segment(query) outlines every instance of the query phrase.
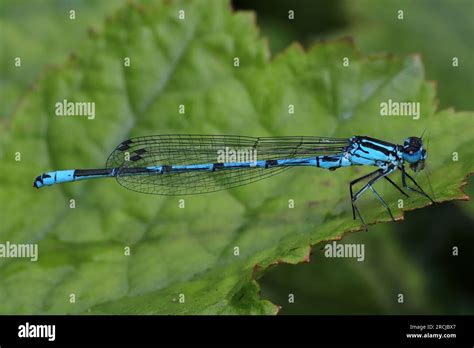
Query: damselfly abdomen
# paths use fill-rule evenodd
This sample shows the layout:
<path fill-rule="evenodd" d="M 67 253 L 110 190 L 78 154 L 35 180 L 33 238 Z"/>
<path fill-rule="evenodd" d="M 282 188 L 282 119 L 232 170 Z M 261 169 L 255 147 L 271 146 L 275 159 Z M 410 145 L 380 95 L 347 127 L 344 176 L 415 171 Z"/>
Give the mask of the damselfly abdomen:
<path fill-rule="evenodd" d="M 398 189 L 402 194 L 407 195 L 399 186 L 388 177 L 393 171 L 401 170 L 403 188 L 421 194 L 433 201 L 405 170 L 405 162 L 416 172 L 424 168 L 426 154 L 421 137 L 408 137 L 402 146 L 364 136 L 354 136 L 350 138 L 334 138 L 305 136 L 283 137 L 255 137 L 224 135 L 220 136 L 206 135 L 156 135 L 129 139 L 118 145 L 110 155 L 104 169 L 66 170 L 43 173 L 33 181 L 36 188 L 62 183 L 97 178 L 115 177 L 121 185 L 131 190 L 144 193 L 164 195 L 183 195 L 207 193 L 245 185 L 282 172 L 296 166 L 309 166 L 335 170 L 339 168 L 357 165 L 377 167 L 375 171 L 349 182 L 353 219 L 357 215 L 364 222 L 356 204 L 357 199 L 369 188 L 387 210 L 393 220 L 393 215 L 389 207 L 373 187 L 374 183 L 383 178 Z M 365 179 L 368 183 L 354 194 L 353 185 Z M 415 187 L 408 185 L 407 180 L 411 181 Z"/>

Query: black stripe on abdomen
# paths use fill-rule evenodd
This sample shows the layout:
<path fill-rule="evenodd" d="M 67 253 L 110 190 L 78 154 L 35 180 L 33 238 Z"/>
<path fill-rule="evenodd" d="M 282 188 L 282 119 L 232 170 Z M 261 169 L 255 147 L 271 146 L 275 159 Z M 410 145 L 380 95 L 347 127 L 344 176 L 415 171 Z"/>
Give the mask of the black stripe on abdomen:
<path fill-rule="evenodd" d="M 113 169 L 84 169 L 82 170 L 78 169 L 74 171 L 74 177 L 93 176 L 104 176 L 109 175 L 113 173 Z"/>

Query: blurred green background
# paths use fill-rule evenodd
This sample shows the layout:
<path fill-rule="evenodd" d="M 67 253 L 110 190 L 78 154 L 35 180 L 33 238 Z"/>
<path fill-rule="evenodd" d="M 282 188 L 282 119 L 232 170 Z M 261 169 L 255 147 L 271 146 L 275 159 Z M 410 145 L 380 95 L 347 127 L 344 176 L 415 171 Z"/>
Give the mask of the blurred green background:
<path fill-rule="evenodd" d="M 474 313 L 474 285 L 471 279 L 474 272 L 472 257 L 474 253 L 473 221 L 474 202 L 448 203 L 408 213 L 404 222 L 374 226 L 366 233 L 357 233 L 344 236 L 343 243 L 365 243 L 366 258 L 364 262 L 358 262 L 353 259 L 328 259 L 324 257 L 321 245 L 315 246 L 311 263 L 293 266 L 280 265 L 269 272 L 259 281 L 262 287 L 262 297 L 282 306 L 280 314 L 441 314 Z M 474 110 L 472 94 L 474 87 L 473 43 L 474 29 L 472 18 L 474 11 L 474 0 L 365 1 L 265 0 L 233 0 L 235 10 L 254 10 L 257 15 L 257 21 L 263 36 L 267 36 L 272 53 L 276 54 L 296 40 L 306 47 L 317 41 L 351 36 L 360 50 L 367 54 L 389 53 L 397 55 L 420 54 L 426 69 L 426 79 L 437 81 L 439 108 L 453 107 L 458 110 Z M 2 0 L 0 7 L 1 50 L 18 52 L 18 56 L 34 58 L 21 73 L 9 74 L 5 66 L 11 63 L 5 55 L 0 55 L 1 76 L 0 81 L 0 122 L 7 122 L 23 94 L 45 70 L 48 65 L 60 64 L 87 35 L 86 27 L 90 31 L 99 30 L 103 20 L 126 1 L 71 0 L 25 1 Z M 77 9 L 77 21 L 81 21 L 81 26 L 73 26 L 60 15 L 70 7 Z M 469 195 L 474 194 L 474 184 L 471 179 L 466 191 Z M 459 57 L 459 68 L 452 69 L 452 57 Z M 288 20 L 288 10 L 295 10 L 295 20 Z M 459 256 L 452 256 L 453 245 L 459 247 Z M 404 294 L 404 304 L 397 303 L 398 293 Z M 295 295 L 295 303 L 288 303 L 288 294 Z M 398 10 L 403 10 L 404 20 L 397 19 Z"/>

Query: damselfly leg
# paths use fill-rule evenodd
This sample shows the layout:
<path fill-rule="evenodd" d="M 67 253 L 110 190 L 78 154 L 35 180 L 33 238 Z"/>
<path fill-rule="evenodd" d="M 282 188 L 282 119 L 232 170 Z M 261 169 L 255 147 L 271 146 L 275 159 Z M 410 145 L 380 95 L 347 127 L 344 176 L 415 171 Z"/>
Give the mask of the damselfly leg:
<path fill-rule="evenodd" d="M 396 189 L 400 191 L 398 192 L 401 192 L 404 196 L 409 197 L 409 195 L 405 192 L 394 182 L 387 176 L 384 176 L 385 179 L 389 182 L 396 188 L 398 188 Z"/>
<path fill-rule="evenodd" d="M 424 191 L 419 185 L 406 171 L 404 166 L 399 166 L 400 171 L 401 169 L 402 177 L 402 183 L 404 188 L 422 195 L 429 199 L 432 203 L 436 203 L 429 195 L 424 192 Z M 413 182 L 418 189 L 408 186 L 407 181 L 406 183 L 406 178 L 407 178 Z"/>
<path fill-rule="evenodd" d="M 351 181 L 349 186 L 350 188 L 351 203 L 352 205 L 353 218 L 354 220 L 356 219 L 355 210 L 356 208 L 354 204 L 353 185 L 376 174 L 379 174 L 384 171 L 381 169 L 379 169 L 375 171 L 367 174 L 352 181 Z"/>
<path fill-rule="evenodd" d="M 367 227 L 356 204 L 357 199 L 370 187 L 371 190 L 382 204 L 387 210 L 392 220 L 395 221 L 391 210 L 387 204 L 380 195 L 373 187 L 376 182 L 382 178 L 386 178 L 392 171 L 393 173 L 394 168 L 390 168 L 385 170 L 381 169 L 366 175 L 351 182 L 350 188 L 351 196 L 351 202 L 353 210 L 353 216 L 355 220 L 355 211 L 362 222 L 366 230 Z M 360 181 L 377 173 L 379 174 L 376 177 L 372 179 L 364 186 L 354 195 L 352 195 L 352 185 Z M 393 185 L 403 193 L 405 193 L 391 180 L 388 181 L 393 184 Z"/>

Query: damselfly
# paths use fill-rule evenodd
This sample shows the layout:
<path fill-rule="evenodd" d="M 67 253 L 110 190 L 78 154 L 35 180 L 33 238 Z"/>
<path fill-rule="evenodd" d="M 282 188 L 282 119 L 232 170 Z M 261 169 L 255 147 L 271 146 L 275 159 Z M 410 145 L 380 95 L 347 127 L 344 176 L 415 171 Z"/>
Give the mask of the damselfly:
<path fill-rule="evenodd" d="M 378 180 L 385 179 L 404 195 L 409 196 L 388 176 L 395 171 L 400 169 L 403 188 L 423 195 L 434 203 L 431 198 L 406 171 L 405 162 L 415 173 L 423 169 L 427 155 L 421 138 L 413 136 L 406 139 L 402 146 L 364 136 L 354 136 L 350 138 L 336 138 L 305 136 L 283 137 L 264 137 L 196 135 L 156 135 L 133 138 L 120 143 L 109 156 L 104 169 L 66 170 L 47 172 L 37 177 L 33 183 L 36 188 L 62 183 L 97 178 L 114 177 L 123 186 L 131 190 L 144 193 L 164 195 L 183 195 L 207 193 L 245 185 L 282 172 L 296 166 L 308 166 L 335 170 L 342 167 L 357 166 L 374 166 L 376 170 L 350 182 L 349 187 L 353 216 L 354 220 L 358 216 L 365 225 L 356 203 L 360 196 L 368 189 L 372 191 L 394 220 L 393 215 L 389 207 L 373 186 Z M 363 180 L 369 181 L 354 194 L 352 186 Z M 408 185 L 408 179 L 415 187 Z"/>

